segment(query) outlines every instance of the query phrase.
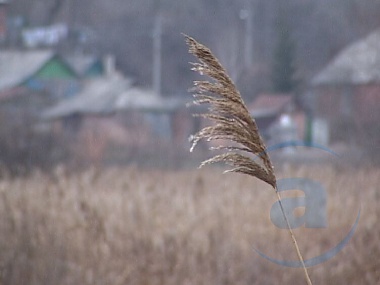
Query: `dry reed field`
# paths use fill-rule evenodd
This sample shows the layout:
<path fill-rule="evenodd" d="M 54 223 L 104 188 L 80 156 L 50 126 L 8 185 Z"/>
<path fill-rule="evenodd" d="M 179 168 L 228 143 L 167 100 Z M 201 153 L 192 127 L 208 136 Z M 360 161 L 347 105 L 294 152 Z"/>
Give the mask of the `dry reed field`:
<path fill-rule="evenodd" d="M 1 284 L 134 284 L 138 285 L 155 284 L 175 285 L 182 284 L 306 284 L 301 269 L 288 268 L 276 265 L 262 258 L 255 252 L 255 248 L 277 259 L 298 260 L 287 230 L 277 229 L 269 220 L 269 211 L 276 198 L 269 185 L 246 175 L 234 174 L 222 175 L 220 169 L 210 168 L 191 171 L 141 171 L 135 168 L 113 168 L 99 172 L 91 170 L 67 176 L 58 168 L 53 177 L 36 173 L 27 178 L 0 180 L 0 250 Z M 361 217 L 355 234 L 346 247 L 329 261 L 308 269 L 314 284 L 380 284 L 380 226 L 378 220 L 380 214 L 379 169 L 344 170 L 329 166 L 304 166 L 298 168 L 286 167 L 277 171 L 279 179 L 285 177 L 306 177 L 322 182 L 328 194 L 328 227 L 324 229 L 312 229 L 300 228 L 294 230 L 305 259 L 311 258 L 322 253 L 335 246 L 349 231 L 361 207 Z M 290 191 L 283 196 L 297 195 L 297 191 Z"/>

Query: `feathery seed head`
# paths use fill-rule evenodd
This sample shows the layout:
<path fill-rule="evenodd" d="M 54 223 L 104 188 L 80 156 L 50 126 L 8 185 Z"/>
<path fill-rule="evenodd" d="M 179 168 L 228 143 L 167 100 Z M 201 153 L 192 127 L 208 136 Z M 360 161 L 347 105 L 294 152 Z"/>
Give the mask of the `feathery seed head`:
<path fill-rule="evenodd" d="M 266 147 L 259 133 L 256 123 L 250 114 L 238 90 L 226 71 L 209 49 L 192 38 L 185 35 L 186 41 L 189 47 L 189 52 L 198 58 L 199 63 L 192 63 L 192 69 L 202 75 L 206 75 L 212 79 L 212 82 L 208 81 L 194 81 L 194 86 L 191 90 L 194 97 L 194 105 L 206 104 L 210 105 L 208 113 L 197 115 L 215 122 L 215 124 L 204 128 L 191 137 L 192 143 L 191 152 L 201 139 L 208 141 L 221 139 L 231 141 L 234 145 L 221 146 L 213 149 L 225 150 L 224 154 L 214 156 L 214 157 L 203 162 L 200 167 L 212 163 L 223 162 L 234 167 L 224 172 L 234 172 L 247 174 L 258 178 L 276 188 L 276 180 L 272 164 L 266 151 Z M 254 154 L 259 158 L 259 162 L 251 158 L 246 154 Z"/>

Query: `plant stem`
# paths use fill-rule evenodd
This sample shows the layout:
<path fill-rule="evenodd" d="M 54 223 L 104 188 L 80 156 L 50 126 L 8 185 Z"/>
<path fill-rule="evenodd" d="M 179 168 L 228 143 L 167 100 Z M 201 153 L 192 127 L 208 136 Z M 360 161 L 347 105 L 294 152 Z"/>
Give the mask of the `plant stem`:
<path fill-rule="evenodd" d="M 291 237 L 297 253 L 299 259 L 302 265 L 304 272 L 305 277 L 308 285 L 312 285 L 312 282 L 309 276 L 308 271 L 306 267 L 300 250 L 295 236 L 290 225 L 289 221 L 287 217 L 284 209 L 282 204 L 280 192 L 278 190 L 277 185 L 276 183 L 275 191 L 277 195 L 278 200 L 281 210 L 282 213 L 285 220 Z"/>

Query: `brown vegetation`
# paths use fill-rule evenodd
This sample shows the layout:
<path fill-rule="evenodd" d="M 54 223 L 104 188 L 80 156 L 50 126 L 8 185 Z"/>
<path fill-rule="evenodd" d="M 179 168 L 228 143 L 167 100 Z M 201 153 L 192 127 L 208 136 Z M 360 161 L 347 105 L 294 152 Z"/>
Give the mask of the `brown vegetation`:
<path fill-rule="evenodd" d="M 250 114 L 239 92 L 223 67 L 218 60 L 207 47 L 199 43 L 190 37 L 186 36 L 186 41 L 189 46 L 189 52 L 196 56 L 200 63 L 194 63 L 192 70 L 196 71 L 201 75 L 206 75 L 214 81 L 194 81 L 194 104 L 198 105 L 203 104 L 209 104 L 209 111 L 199 116 L 214 122 L 215 124 L 205 127 L 192 137 L 193 144 L 191 152 L 198 142 L 203 139 L 207 141 L 217 140 L 226 140 L 227 143 L 216 148 L 225 150 L 225 153 L 214 157 L 208 160 L 203 162 L 201 166 L 219 162 L 224 162 L 233 166 L 228 172 L 244 173 L 258 178 L 276 188 L 276 180 L 272 164 L 266 151 L 266 147 L 260 135 L 255 121 Z M 256 155 L 263 165 L 247 156 L 246 155 Z"/>
<path fill-rule="evenodd" d="M 224 162 L 234 167 L 226 172 L 243 173 L 259 179 L 271 185 L 277 194 L 278 200 L 283 216 L 285 220 L 296 251 L 303 268 L 307 284 L 312 285 L 310 278 L 296 239 L 289 222 L 283 207 L 280 194 L 277 188 L 277 182 L 272 163 L 263 140 L 260 134 L 255 120 L 249 112 L 241 96 L 234 83 L 218 60 L 213 54 L 210 49 L 199 43 L 191 37 L 185 36 L 189 48 L 189 52 L 198 58 L 199 63 L 194 63 L 192 70 L 196 71 L 201 75 L 206 75 L 214 81 L 194 81 L 194 104 L 209 104 L 209 111 L 198 116 L 214 121 L 215 124 L 204 128 L 193 136 L 193 145 L 191 151 L 199 140 L 203 139 L 207 141 L 217 140 L 226 140 L 230 142 L 216 148 L 225 150 L 224 154 L 217 155 L 203 162 L 200 166 L 220 162 Z M 256 156 L 257 160 L 246 155 Z"/>
<path fill-rule="evenodd" d="M 100 174 L 90 171 L 68 177 L 59 168 L 53 177 L 37 173 L 27 178 L 0 180 L 0 248 L 1 284 L 236 284 L 304 284 L 298 270 L 286 268 L 273 264 L 257 255 L 252 248 L 257 248 L 275 258 L 297 260 L 287 231 L 278 229 L 269 221 L 269 211 L 275 199 L 269 185 L 244 175 L 220 175 L 220 170 L 209 169 L 198 171 L 164 172 L 158 171 L 140 172 L 136 169 L 107 169 Z M 380 195 L 378 191 L 380 170 L 339 170 L 329 166 L 317 167 L 300 167 L 280 170 L 277 177 L 306 177 L 322 182 L 328 193 L 328 229 L 295 229 L 304 258 L 311 258 L 335 246 L 347 233 L 352 225 L 361 203 L 361 218 L 355 235 L 343 251 L 329 261 L 309 269 L 311 277 L 316 284 L 376 284 L 380 281 L 379 246 L 380 227 L 378 222 Z"/>

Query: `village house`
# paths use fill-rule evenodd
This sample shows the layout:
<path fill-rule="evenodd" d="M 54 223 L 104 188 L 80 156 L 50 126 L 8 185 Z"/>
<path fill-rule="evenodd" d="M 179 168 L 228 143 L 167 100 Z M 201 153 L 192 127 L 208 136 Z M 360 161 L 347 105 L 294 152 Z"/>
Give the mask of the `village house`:
<path fill-rule="evenodd" d="M 52 97 L 57 98 L 65 97 L 77 91 L 78 87 L 77 77 L 75 73 L 65 61 L 60 58 L 56 53 L 51 50 L 0 50 L 0 99 L 2 100 L 8 97 L 31 92 L 48 92 Z"/>
<path fill-rule="evenodd" d="M 277 143 L 287 141 L 302 141 L 306 139 L 306 113 L 296 100 L 293 94 L 261 94 L 250 104 L 248 104 L 249 111 L 254 118 L 265 140 L 271 143 Z"/>
<path fill-rule="evenodd" d="M 185 103 L 181 98 L 163 97 L 156 94 L 151 90 L 133 86 L 132 81 L 121 74 L 112 67 L 112 61 L 105 66 L 106 73 L 102 76 L 90 77 L 82 81 L 83 85 L 79 93 L 75 97 L 63 99 L 53 106 L 45 109 L 41 114 L 41 120 L 52 122 L 56 133 L 70 133 L 76 145 L 76 152 L 82 156 L 84 160 L 88 160 L 95 164 L 99 164 L 102 160 L 107 149 L 122 149 L 123 156 L 129 157 L 140 155 L 150 149 L 161 149 L 173 150 L 177 147 L 181 149 L 187 140 L 192 126 L 188 123 L 191 119 L 191 115 L 185 109 Z"/>
<path fill-rule="evenodd" d="M 72 53 L 74 54 L 59 55 L 51 49 L 35 49 L 33 50 L 0 50 L 0 100 L 4 101 L 27 96 L 24 100 L 31 102 L 35 99 L 43 96 L 46 100 L 46 107 L 63 98 L 71 97 L 77 94 L 81 89 L 82 79 L 91 78 L 104 75 L 107 71 L 107 67 L 113 59 L 110 55 L 103 58 L 99 58 L 92 55 Z"/>
<path fill-rule="evenodd" d="M 15 50 L 0 50 L 0 116 L 1 120 L 0 131 L 0 147 L 1 151 L 0 164 L 5 164 L 14 169 L 23 169 L 34 163 L 38 165 L 44 165 L 50 158 L 49 154 L 55 155 L 54 145 L 45 125 L 40 123 L 39 117 L 41 110 L 63 98 L 75 93 L 79 88 L 79 83 L 74 72 L 60 57 L 50 50 L 31 50 L 27 51 Z"/>
<path fill-rule="evenodd" d="M 62 98 L 69 97 L 76 93 L 80 88 L 80 84 L 74 71 L 66 64 L 64 60 L 51 50 L 29 50 L 25 51 L 17 50 L 0 50 L 0 114 L 4 123 L 11 125 L 26 125 L 32 128 L 38 124 L 38 118 L 42 109 L 52 105 Z"/>
<path fill-rule="evenodd" d="M 107 55 L 102 58 L 94 55 L 76 51 L 76 52 L 66 54 L 62 55 L 66 63 L 74 70 L 76 74 L 80 79 L 101 76 L 108 72 L 106 70 L 107 66 L 113 65 L 114 57 L 110 55 Z"/>
<path fill-rule="evenodd" d="M 373 128 L 379 122 L 380 114 L 380 30 L 377 30 L 359 41 L 353 43 L 344 49 L 323 69 L 312 79 L 314 116 L 325 120 L 329 127 L 331 139 L 336 140 L 352 141 L 358 133 L 361 133 Z"/>

